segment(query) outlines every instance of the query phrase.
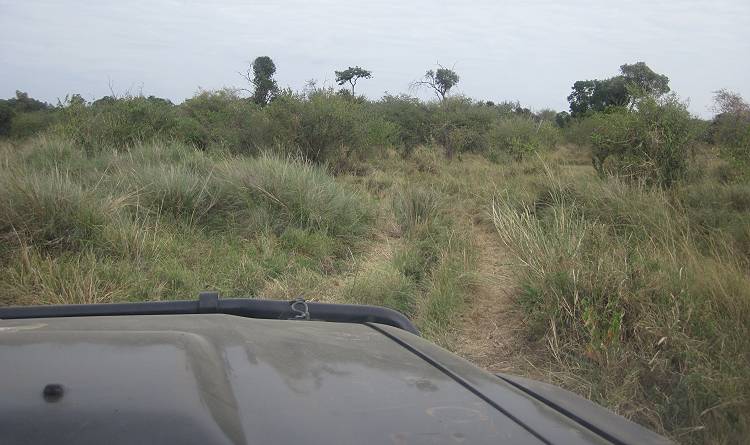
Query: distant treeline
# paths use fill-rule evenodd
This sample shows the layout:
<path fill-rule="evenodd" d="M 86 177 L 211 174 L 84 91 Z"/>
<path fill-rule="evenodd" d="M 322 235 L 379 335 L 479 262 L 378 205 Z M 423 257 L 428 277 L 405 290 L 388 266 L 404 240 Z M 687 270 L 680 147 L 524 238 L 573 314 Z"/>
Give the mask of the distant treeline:
<path fill-rule="evenodd" d="M 90 151 L 126 147 L 136 143 L 165 139 L 187 143 L 202 149 L 220 148 L 235 153 L 254 155 L 263 150 L 293 152 L 317 163 L 339 164 L 347 160 L 369 157 L 388 146 L 407 154 L 420 145 L 440 145 L 448 158 L 468 152 L 480 153 L 495 161 L 508 157 L 519 159 L 531 153 L 552 148 L 562 140 L 594 148 L 593 164 L 601 174 L 614 173 L 669 185 L 684 172 L 690 148 L 696 142 L 720 145 L 730 159 L 747 162 L 750 140 L 750 107 L 738 94 L 724 90 L 716 91 L 717 116 L 710 122 L 693 117 L 670 90 L 668 77 L 654 72 L 643 62 L 621 65 L 619 75 L 603 80 L 576 81 L 569 96 L 570 112 L 547 110 L 534 112 L 517 102 L 480 101 L 448 93 L 460 81 L 457 72 L 442 66 L 429 71 L 413 86 L 431 89 L 439 100 L 426 102 L 410 95 L 387 95 L 375 101 L 355 94 L 357 80 L 371 78 L 373 73 L 358 66 L 335 72 L 337 83 L 351 88 L 318 88 L 312 83 L 301 92 L 278 88 L 273 77 L 277 69 L 270 57 L 257 57 L 244 77 L 252 89 L 227 89 L 201 92 L 179 104 L 158 97 L 126 94 L 120 97 L 106 96 L 91 102 L 74 93 L 52 106 L 17 90 L 16 97 L 0 101 L 0 136 L 21 139 L 43 132 L 57 133 Z M 655 138 L 654 130 L 664 136 Z"/>

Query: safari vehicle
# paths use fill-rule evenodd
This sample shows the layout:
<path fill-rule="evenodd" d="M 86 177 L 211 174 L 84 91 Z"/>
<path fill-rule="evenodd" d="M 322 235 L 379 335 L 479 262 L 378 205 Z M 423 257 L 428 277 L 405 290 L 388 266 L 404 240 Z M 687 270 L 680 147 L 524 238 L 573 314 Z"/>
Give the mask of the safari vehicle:
<path fill-rule="evenodd" d="M 0 309 L 0 444 L 74 443 L 79 444 L 454 444 L 664 444 L 670 441 L 569 392 L 550 385 L 505 374 L 491 375 L 420 337 L 412 323 L 400 313 L 382 307 L 244 299 L 220 299 L 216 293 L 202 293 L 198 300 L 115 304 L 14 307 Z"/>

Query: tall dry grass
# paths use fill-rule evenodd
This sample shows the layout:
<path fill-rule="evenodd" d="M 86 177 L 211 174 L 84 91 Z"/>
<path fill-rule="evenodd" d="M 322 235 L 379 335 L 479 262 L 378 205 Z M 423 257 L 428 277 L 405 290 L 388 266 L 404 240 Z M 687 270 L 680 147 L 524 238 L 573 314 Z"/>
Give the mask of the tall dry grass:
<path fill-rule="evenodd" d="M 687 443 L 741 443 L 750 433 L 747 416 L 750 404 L 750 284 L 745 257 L 723 238 L 701 230 L 669 192 L 630 185 L 618 180 L 583 182 L 547 171 L 545 193 L 530 202 L 519 202 L 512 196 L 500 196 L 493 205 L 493 218 L 499 237 L 518 260 L 522 290 L 519 300 L 526 312 L 530 336 L 544 342 L 560 382 L 630 418 Z"/>

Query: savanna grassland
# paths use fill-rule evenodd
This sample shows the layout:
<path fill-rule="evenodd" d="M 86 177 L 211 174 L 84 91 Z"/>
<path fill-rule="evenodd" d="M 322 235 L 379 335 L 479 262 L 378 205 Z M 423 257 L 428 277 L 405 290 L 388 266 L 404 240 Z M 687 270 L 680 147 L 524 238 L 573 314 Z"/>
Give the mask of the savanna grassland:
<path fill-rule="evenodd" d="M 523 374 L 562 385 L 652 429 L 685 443 L 740 443 L 750 434 L 750 199 L 747 108 L 727 109 L 713 121 L 698 120 L 675 98 L 640 95 L 632 103 L 587 110 L 573 117 L 548 111 L 535 113 L 514 103 L 479 102 L 456 96 L 429 103 L 406 96 L 388 96 L 376 101 L 325 89 L 312 89 L 303 93 L 280 92 L 266 104 L 254 103 L 229 90 L 200 93 L 178 105 L 160 98 L 133 96 L 104 98 L 91 104 L 75 96 L 56 107 L 33 107 L 26 96 L 27 108 L 13 111 L 0 145 L 0 305 L 19 305 L 189 299 L 210 288 L 229 296 L 377 304 L 399 309 L 413 319 L 426 337 L 492 370 Z"/>

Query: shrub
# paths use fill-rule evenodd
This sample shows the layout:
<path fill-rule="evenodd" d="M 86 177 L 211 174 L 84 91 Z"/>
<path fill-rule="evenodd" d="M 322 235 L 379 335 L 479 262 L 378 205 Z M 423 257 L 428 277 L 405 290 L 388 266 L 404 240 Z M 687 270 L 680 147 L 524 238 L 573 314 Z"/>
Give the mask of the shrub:
<path fill-rule="evenodd" d="M 530 118 L 515 116 L 511 116 L 494 122 L 489 134 L 490 146 L 489 154 L 491 160 L 497 160 L 500 155 L 505 154 L 512 156 L 515 160 L 520 160 L 536 152 L 553 148 L 558 142 L 558 130 L 553 123 L 546 121 L 536 122 Z"/>
<path fill-rule="evenodd" d="M 79 101 L 70 101 L 60 112 L 60 119 L 56 128 L 58 133 L 91 151 L 99 151 L 105 148 L 123 148 L 139 142 L 148 141 L 171 136 L 175 120 L 174 107 L 169 101 L 157 98 L 138 96 L 129 96 L 119 99 L 101 100 L 89 105 Z"/>
<path fill-rule="evenodd" d="M 304 158 L 316 163 L 333 162 L 342 157 L 366 155 L 365 151 L 369 148 L 364 145 L 367 121 L 361 105 L 356 102 L 335 94 L 332 90 L 321 89 L 310 92 L 307 98 L 292 94 L 286 94 L 279 97 L 267 107 L 268 116 L 275 125 L 281 127 L 277 130 L 272 130 L 273 134 L 284 135 L 288 140 L 278 137 L 274 139 L 282 145 L 296 147 Z"/>
<path fill-rule="evenodd" d="M 619 175 L 629 179 L 646 181 L 648 183 L 668 187 L 683 177 L 687 170 L 693 135 L 690 115 L 685 105 L 671 97 L 658 104 L 654 99 L 645 99 L 639 103 L 638 110 L 634 112 L 622 109 L 611 109 L 607 112 L 594 115 L 595 128 L 592 137 L 594 167 L 600 175 Z"/>
<path fill-rule="evenodd" d="M 723 89 L 714 92 L 715 104 L 714 108 L 717 113 L 708 131 L 713 142 L 723 147 L 725 155 L 747 169 L 750 165 L 750 105 L 738 93 Z"/>
<path fill-rule="evenodd" d="M 726 113 L 717 116 L 711 126 L 710 130 L 713 142 L 721 147 L 723 157 L 727 159 L 743 173 L 745 177 L 750 177 L 750 111 L 737 113 L 732 114 Z"/>
<path fill-rule="evenodd" d="M 17 139 L 27 138 L 42 132 L 51 127 L 55 122 L 56 115 L 50 111 L 37 111 L 33 112 L 17 113 L 13 118 L 9 133 L 10 137 Z"/>
<path fill-rule="evenodd" d="M 564 140 L 569 143 L 582 147 L 590 147 L 592 140 L 592 135 L 598 122 L 596 119 L 591 119 L 587 117 L 572 118 L 561 132 Z"/>
<path fill-rule="evenodd" d="M 177 106 L 179 115 L 172 130 L 172 136 L 179 139 L 203 148 L 213 145 L 224 147 L 235 153 L 254 154 L 273 143 L 273 138 L 268 132 L 268 123 L 262 119 L 259 106 L 248 99 L 241 98 L 236 90 L 228 89 L 222 89 L 215 91 L 201 91 L 196 95 Z"/>
<path fill-rule="evenodd" d="M 377 151 L 385 151 L 385 149 L 396 146 L 400 143 L 400 129 L 398 125 L 381 117 L 372 114 L 367 107 L 363 109 L 367 113 L 364 138 L 361 142 L 362 147 L 367 147 L 362 151 L 365 153 L 364 157 L 368 157 Z"/>
<path fill-rule="evenodd" d="M 470 99 L 458 96 L 449 98 L 437 104 L 433 104 L 431 137 L 445 149 L 446 154 L 449 158 L 456 154 L 467 152 L 482 152 L 486 150 L 488 145 L 487 136 L 492 123 L 499 116 L 494 108 L 474 104 Z"/>
<path fill-rule="evenodd" d="M 387 121 L 395 125 L 395 145 L 399 146 L 407 153 L 419 145 L 428 143 L 430 138 L 430 112 L 427 106 L 416 98 L 403 95 L 397 96 L 389 95 L 385 95 L 381 100 L 373 105 L 374 109 Z"/>

